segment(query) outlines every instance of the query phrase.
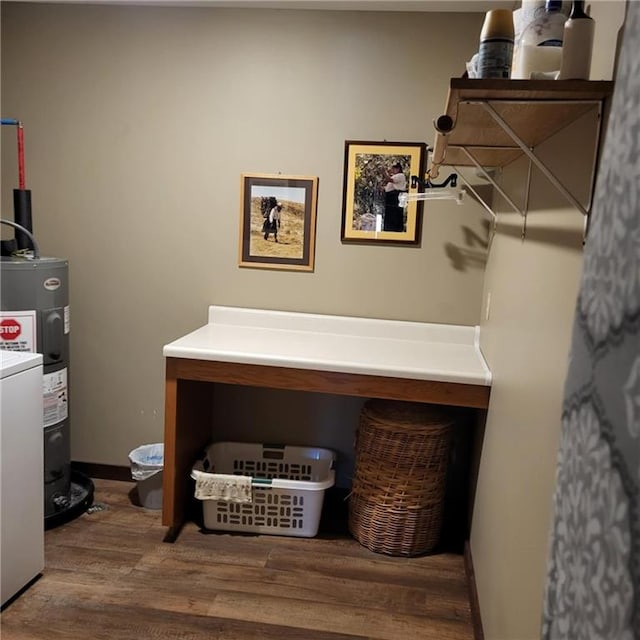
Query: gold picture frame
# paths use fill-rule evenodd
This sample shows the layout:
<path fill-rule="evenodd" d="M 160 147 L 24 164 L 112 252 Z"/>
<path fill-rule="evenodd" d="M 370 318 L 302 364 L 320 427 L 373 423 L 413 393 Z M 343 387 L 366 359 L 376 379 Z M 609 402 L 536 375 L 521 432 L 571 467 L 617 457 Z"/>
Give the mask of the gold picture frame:
<path fill-rule="evenodd" d="M 239 267 L 307 271 L 314 271 L 318 178 L 309 176 L 261 174 L 241 174 Z"/>
<path fill-rule="evenodd" d="M 417 187 L 411 187 L 411 176 L 423 177 L 425 169 L 426 145 L 422 143 L 408 142 L 390 142 L 346 141 L 344 157 L 344 178 L 341 238 L 343 242 L 413 244 L 419 244 L 422 218 L 422 201 L 410 201 L 406 207 L 398 205 L 398 195 L 404 191 L 408 193 L 417 192 Z M 404 182 L 394 182 L 393 173 L 403 174 Z"/>

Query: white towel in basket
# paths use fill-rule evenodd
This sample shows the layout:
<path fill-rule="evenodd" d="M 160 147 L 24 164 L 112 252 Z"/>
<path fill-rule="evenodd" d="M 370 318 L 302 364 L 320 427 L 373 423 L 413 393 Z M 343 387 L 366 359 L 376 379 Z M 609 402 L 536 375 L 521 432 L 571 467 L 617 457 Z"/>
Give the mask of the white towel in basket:
<path fill-rule="evenodd" d="M 222 474 L 214 474 L 193 470 L 193 476 L 196 480 L 195 491 L 195 498 L 202 500 L 221 500 L 239 503 L 252 503 L 252 478 L 248 476 L 241 476 Z"/>

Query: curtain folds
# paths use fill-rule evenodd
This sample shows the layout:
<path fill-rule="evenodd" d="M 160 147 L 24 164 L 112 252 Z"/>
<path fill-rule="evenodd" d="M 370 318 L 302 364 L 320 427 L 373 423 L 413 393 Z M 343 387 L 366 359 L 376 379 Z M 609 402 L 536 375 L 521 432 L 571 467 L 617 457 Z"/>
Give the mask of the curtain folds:
<path fill-rule="evenodd" d="M 598 177 L 574 323 L 569 367 L 565 390 L 542 630 L 542 640 L 640 640 L 640 211 L 640 2 L 630 1 L 628 7 L 612 105 Z"/>

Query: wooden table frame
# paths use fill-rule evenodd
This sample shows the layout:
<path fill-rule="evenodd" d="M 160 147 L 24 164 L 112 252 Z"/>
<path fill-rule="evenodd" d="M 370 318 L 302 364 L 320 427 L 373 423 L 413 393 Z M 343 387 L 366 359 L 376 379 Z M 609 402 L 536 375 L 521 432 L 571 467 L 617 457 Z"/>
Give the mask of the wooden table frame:
<path fill-rule="evenodd" d="M 430 403 L 484 409 L 488 407 L 490 386 L 326 371 L 184 358 L 166 357 L 165 418 L 162 524 L 168 527 L 165 541 L 174 541 L 186 519 L 188 506 L 192 499 L 190 472 L 193 464 L 211 440 L 213 417 L 212 383 L 219 383 L 354 396 Z"/>

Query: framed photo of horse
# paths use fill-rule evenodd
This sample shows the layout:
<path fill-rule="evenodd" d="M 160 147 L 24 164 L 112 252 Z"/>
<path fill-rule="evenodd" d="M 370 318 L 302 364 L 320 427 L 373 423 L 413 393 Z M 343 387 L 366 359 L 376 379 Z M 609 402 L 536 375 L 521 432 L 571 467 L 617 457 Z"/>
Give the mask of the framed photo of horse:
<path fill-rule="evenodd" d="M 417 187 L 411 187 L 411 176 L 424 177 L 427 146 L 423 143 L 403 142 L 379 142 L 345 141 L 344 176 L 341 238 L 343 242 L 409 244 L 419 244 L 422 216 L 422 201 L 410 201 L 404 204 L 402 194 L 416 193 Z"/>
<path fill-rule="evenodd" d="M 286 270 L 313 271 L 314 265 L 318 178 L 309 176 L 258 174 L 241 174 L 240 238 L 239 247 L 239 267 L 247 267 Z"/>

